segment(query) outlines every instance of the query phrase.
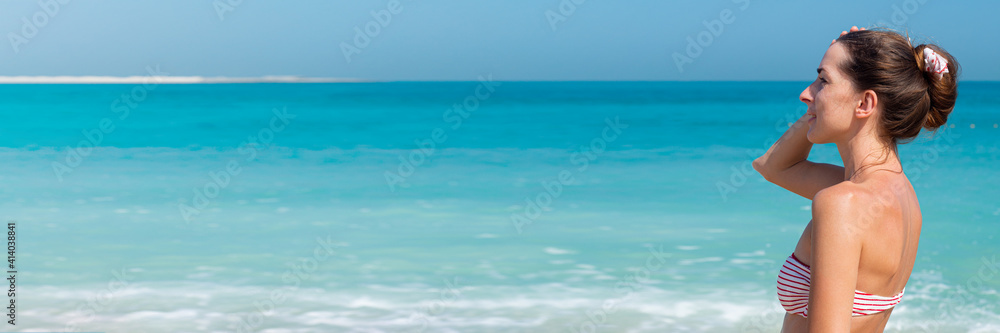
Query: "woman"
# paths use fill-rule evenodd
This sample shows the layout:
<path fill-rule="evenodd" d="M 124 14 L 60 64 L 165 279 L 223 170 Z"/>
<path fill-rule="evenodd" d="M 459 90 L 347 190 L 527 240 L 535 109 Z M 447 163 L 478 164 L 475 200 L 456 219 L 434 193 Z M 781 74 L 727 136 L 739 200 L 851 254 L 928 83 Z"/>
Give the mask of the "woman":
<path fill-rule="evenodd" d="M 906 37 L 891 31 L 851 28 L 831 44 L 821 60 L 816 80 L 801 93 L 800 100 L 807 104 L 808 110 L 765 154 L 754 161 L 753 167 L 769 181 L 811 200 L 813 218 L 805 228 L 794 251 L 784 263 L 777 280 L 779 301 L 786 310 L 782 332 L 882 332 L 894 306 L 900 302 L 914 265 L 921 228 L 921 213 L 913 187 L 903 172 L 896 146 L 915 138 L 923 127 L 932 131 L 944 125 L 957 97 L 958 64 L 952 56 L 936 45 L 912 46 Z M 806 161 L 813 144 L 835 143 L 845 167 Z"/>

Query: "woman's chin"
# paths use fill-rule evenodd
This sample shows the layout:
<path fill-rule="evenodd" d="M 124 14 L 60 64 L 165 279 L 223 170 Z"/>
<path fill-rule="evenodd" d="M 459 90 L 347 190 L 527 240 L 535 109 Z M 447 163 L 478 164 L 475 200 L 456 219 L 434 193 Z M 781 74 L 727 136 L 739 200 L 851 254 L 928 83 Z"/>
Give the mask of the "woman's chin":
<path fill-rule="evenodd" d="M 813 133 L 811 128 L 807 133 L 807 139 L 810 143 L 815 144 L 822 144 L 821 140 L 815 135 Z"/>

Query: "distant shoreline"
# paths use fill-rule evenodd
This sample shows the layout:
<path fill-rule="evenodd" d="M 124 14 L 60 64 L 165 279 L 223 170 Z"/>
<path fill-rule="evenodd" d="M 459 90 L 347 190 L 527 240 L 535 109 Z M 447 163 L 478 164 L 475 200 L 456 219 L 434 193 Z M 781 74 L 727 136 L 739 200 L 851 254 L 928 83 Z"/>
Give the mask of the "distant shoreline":
<path fill-rule="evenodd" d="M 368 82 L 368 80 L 340 78 L 323 78 L 288 76 L 240 77 L 212 77 L 190 76 L 132 76 L 124 77 L 102 76 L 0 76 L 0 84 L 141 84 L 146 83 L 169 84 L 208 84 L 231 83 L 335 83 L 358 82 Z"/>
<path fill-rule="evenodd" d="M 253 83 L 387 83 L 452 82 L 477 82 L 469 80 L 385 80 L 346 78 L 305 77 L 291 76 L 235 77 L 170 76 L 131 76 L 125 77 L 103 76 L 0 76 L 0 85 L 7 84 L 141 84 L 146 83 L 169 84 L 230 84 Z M 707 80 L 503 80 L 497 82 L 550 83 L 696 83 L 808 83 L 808 80 L 795 81 L 791 80 L 723 80 L 719 81 Z M 966 83 L 1000 83 L 1000 80 L 962 80 Z"/>

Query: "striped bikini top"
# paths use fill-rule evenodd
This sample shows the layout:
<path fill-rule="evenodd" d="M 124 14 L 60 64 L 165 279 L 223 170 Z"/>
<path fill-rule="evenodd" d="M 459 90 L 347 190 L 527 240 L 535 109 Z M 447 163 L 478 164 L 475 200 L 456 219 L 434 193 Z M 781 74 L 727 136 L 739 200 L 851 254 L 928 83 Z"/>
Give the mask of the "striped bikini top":
<path fill-rule="evenodd" d="M 810 286 L 810 267 L 797 259 L 793 253 L 786 260 L 778 275 L 777 286 L 777 292 L 780 303 L 788 313 L 797 314 L 807 318 L 807 309 Z M 879 296 L 855 290 L 853 310 L 852 316 L 861 316 L 873 314 L 890 309 L 900 302 L 904 292 L 905 287 L 900 293 L 892 297 Z"/>

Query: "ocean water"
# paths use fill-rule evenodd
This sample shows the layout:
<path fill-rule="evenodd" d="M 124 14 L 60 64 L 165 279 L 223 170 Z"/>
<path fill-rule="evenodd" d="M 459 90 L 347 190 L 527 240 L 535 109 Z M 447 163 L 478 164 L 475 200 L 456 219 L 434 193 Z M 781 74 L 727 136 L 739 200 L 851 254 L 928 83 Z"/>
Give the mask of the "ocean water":
<path fill-rule="evenodd" d="M 796 97 L 808 83 L 796 82 L 494 82 L 299 84 L 117 85 L 0 85 L 0 213 L 17 223 L 17 324 L 13 331 L 217 332 L 776 332 L 783 314 L 775 296 L 776 273 L 811 217 L 810 202 L 763 180 L 749 165 L 805 109 Z M 902 160 L 920 199 L 924 221 L 918 258 L 903 301 L 892 314 L 887 331 L 922 332 L 1000 332 L 1000 268 L 997 260 L 1000 238 L 1000 83 L 964 82 L 949 127 L 900 147 Z M 839 163 L 834 146 L 815 146 L 811 160 Z"/>

